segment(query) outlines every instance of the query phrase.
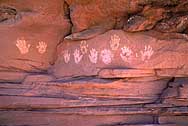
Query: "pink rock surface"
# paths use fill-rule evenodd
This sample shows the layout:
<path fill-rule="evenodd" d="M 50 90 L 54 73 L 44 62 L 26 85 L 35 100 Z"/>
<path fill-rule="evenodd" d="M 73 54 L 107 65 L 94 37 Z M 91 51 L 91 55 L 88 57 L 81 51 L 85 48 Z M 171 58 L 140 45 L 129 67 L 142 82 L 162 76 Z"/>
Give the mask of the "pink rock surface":
<path fill-rule="evenodd" d="M 98 36 L 92 39 L 85 41 L 77 41 L 75 42 L 66 40 L 59 46 L 58 59 L 52 69 L 54 75 L 58 77 L 73 76 L 80 76 L 97 75 L 100 70 L 106 68 L 112 68 L 135 69 L 153 69 L 180 68 L 184 69 L 188 68 L 188 41 L 181 39 L 160 40 L 154 37 L 149 36 L 144 33 L 127 33 L 123 31 L 119 30 L 113 30 Z"/>
<path fill-rule="evenodd" d="M 69 32 L 69 28 L 70 24 L 64 15 L 65 15 L 64 9 L 64 2 L 60 0 L 51 1 L 47 0 L 43 1 L 44 0 L 38 0 L 34 2 L 27 0 L 23 1 L 10 0 L 6 1 L 1 1 L 0 3 L 1 11 L 1 15 L 5 15 L 4 19 L 1 20 L 0 25 L 0 35 L 1 41 L 0 54 L 0 70 L 21 71 L 19 70 L 32 72 L 35 71 L 40 71 L 47 70 L 50 65 L 54 62 L 56 50 L 56 47 L 59 42 L 59 40 Z M 6 17 L 5 13 L 9 13 L 6 15 L 10 17 Z"/>
<path fill-rule="evenodd" d="M 0 126 L 39 126 L 43 125 L 48 126 L 134 126 L 170 126 L 183 125 L 187 126 L 188 104 L 188 44 L 188 0 L 0 0 Z"/>

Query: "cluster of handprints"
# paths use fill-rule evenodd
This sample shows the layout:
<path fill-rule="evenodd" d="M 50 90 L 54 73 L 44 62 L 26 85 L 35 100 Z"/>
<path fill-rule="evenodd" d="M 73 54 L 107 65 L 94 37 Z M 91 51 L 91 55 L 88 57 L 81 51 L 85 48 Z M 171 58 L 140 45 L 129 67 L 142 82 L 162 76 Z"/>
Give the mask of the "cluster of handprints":
<path fill-rule="evenodd" d="M 30 44 L 23 38 L 18 38 L 16 42 L 16 46 L 20 52 L 21 54 L 25 54 L 29 53 L 31 46 L 32 48 L 31 44 Z M 47 44 L 45 42 L 41 41 L 37 43 L 39 44 L 36 46 L 36 48 L 40 54 L 41 54 L 45 53 L 47 48 Z"/>
<path fill-rule="evenodd" d="M 92 48 L 89 50 L 89 45 L 88 47 L 87 41 L 81 41 L 80 46 L 79 48 L 74 50 L 73 53 L 74 62 L 78 65 L 83 58 L 86 54 L 89 59 L 90 63 L 96 64 L 100 58 L 103 63 L 106 64 L 110 64 L 113 60 L 114 56 L 113 51 L 118 51 L 116 50 L 120 49 L 120 54 L 119 54 L 121 58 L 124 62 L 131 62 L 132 57 L 135 56 L 136 56 L 137 59 L 138 57 L 138 53 L 135 54 L 137 55 L 134 55 L 133 51 L 130 47 L 126 46 L 120 47 L 120 42 L 121 40 L 119 36 L 115 34 L 111 36 L 109 44 L 111 49 L 104 49 L 99 52 L 99 51 L 96 50 L 98 49 Z M 142 49 L 139 53 L 142 61 L 147 61 L 150 59 L 154 52 L 152 47 L 150 45 L 146 45 L 143 50 Z M 64 52 L 63 50 L 63 55 L 65 63 L 69 63 L 69 62 L 71 59 L 71 55 L 70 51 L 66 50 Z M 87 55 L 87 52 L 89 52 L 89 55 Z"/>

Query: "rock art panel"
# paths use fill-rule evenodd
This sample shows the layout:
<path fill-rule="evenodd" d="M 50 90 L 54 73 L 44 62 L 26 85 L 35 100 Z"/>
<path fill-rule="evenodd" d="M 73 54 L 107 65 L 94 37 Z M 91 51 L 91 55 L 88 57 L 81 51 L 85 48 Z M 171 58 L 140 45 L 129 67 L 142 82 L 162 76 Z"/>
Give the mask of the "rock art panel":
<path fill-rule="evenodd" d="M 125 46 L 121 48 L 121 52 L 120 55 L 121 59 L 125 62 L 130 62 L 131 59 L 130 59 L 133 53 L 131 49 L 128 47 Z"/>
<path fill-rule="evenodd" d="M 42 42 L 39 42 L 36 48 L 37 48 L 39 53 L 42 54 L 46 52 L 47 50 L 47 44 L 45 42 L 41 41 Z"/>
<path fill-rule="evenodd" d="M 87 41 L 81 41 L 80 45 L 80 49 L 82 53 L 82 54 L 86 54 L 88 51 L 88 46 Z"/>
<path fill-rule="evenodd" d="M 122 125 L 131 126 L 174 126 L 183 124 L 187 126 L 188 114 L 188 36 L 188 0 L 32 0 L 0 0 L 0 125 L 32 125 L 73 126 L 77 125 L 118 126 Z"/>
<path fill-rule="evenodd" d="M 98 60 L 98 51 L 95 50 L 97 49 L 92 48 L 90 51 L 89 58 L 91 63 L 92 63 L 96 64 Z"/>
<path fill-rule="evenodd" d="M 64 60 L 65 63 L 69 63 L 70 59 L 70 54 L 68 50 L 65 50 L 63 54 Z"/>
<path fill-rule="evenodd" d="M 74 54 L 74 60 L 76 64 L 77 64 L 81 61 L 83 56 L 80 51 L 80 50 L 77 49 L 75 50 L 73 56 Z"/>
<path fill-rule="evenodd" d="M 149 45 L 147 46 L 146 47 L 145 45 L 144 50 L 140 51 L 141 55 L 142 61 L 146 61 L 150 59 L 154 52 L 152 47 Z"/>
<path fill-rule="evenodd" d="M 59 41 L 63 37 L 69 32 L 70 26 L 68 18 L 65 16 L 66 10 L 64 9 L 65 3 L 61 0 L 57 0 L 53 1 L 47 0 L 43 1 L 43 0 L 32 1 L 28 0 L 23 1 L 11 0 L 6 1 L 2 0 L 0 3 L 0 36 L 1 40 L 0 41 L 1 45 L 0 50 L 1 55 L 0 56 L 0 71 L 17 71 L 38 72 L 45 71 L 54 63 L 55 59 L 56 47 Z M 19 19 L 16 17 L 20 17 Z"/>
<path fill-rule="evenodd" d="M 29 51 L 31 45 L 29 44 L 27 44 L 26 40 L 22 39 L 20 39 L 18 38 L 16 42 L 16 46 L 19 50 L 21 54 L 27 54 Z"/>
<path fill-rule="evenodd" d="M 101 69 L 108 68 L 136 69 L 178 69 L 176 68 L 187 69 L 188 67 L 188 49 L 187 51 L 188 46 L 188 42 L 183 39 L 172 39 L 160 40 L 153 36 L 149 36 L 148 34 L 144 33 L 129 33 L 119 30 L 112 30 L 102 35 L 100 35 L 92 39 L 87 40 L 88 47 L 88 51 L 84 54 L 79 50 L 80 42 L 72 42 L 68 40 L 63 41 L 63 43 L 59 46 L 59 50 L 65 50 L 70 49 L 72 59 L 75 59 L 75 61 L 71 61 L 67 64 L 68 63 L 61 62 L 62 57 L 60 54 L 56 63 L 50 71 L 57 77 L 72 76 L 81 76 L 96 75 Z M 117 41 L 119 44 L 113 44 L 116 48 L 111 48 L 112 43 L 112 39 Z"/>
<path fill-rule="evenodd" d="M 103 63 L 106 64 L 110 64 L 112 62 L 113 56 L 112 52 L 110 50 L 106 49 L 105 49 L 103 50 L 102 50 L 100 55 Z"/>
<path fill-rule="evenodd" d="M 111 35 L 110 46 L 112 50 L 117 50 L 119 48 L 120 42 L 120 37 L 115 34 L 112 36 Z"/>

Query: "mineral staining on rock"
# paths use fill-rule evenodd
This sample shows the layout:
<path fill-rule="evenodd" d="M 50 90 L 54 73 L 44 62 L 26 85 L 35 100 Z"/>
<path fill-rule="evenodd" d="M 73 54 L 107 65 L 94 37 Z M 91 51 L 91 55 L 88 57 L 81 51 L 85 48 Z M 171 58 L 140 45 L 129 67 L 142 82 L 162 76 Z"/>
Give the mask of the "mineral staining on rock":
<path fill-rule="evenodd" d="M 23 38 L 18 38 L 16 42 L 16 46 L 19 50 L 21 54 L 27 54 L 28 53 L 31 46 L 31 44 L 28 44 L 26 40 Z"/>

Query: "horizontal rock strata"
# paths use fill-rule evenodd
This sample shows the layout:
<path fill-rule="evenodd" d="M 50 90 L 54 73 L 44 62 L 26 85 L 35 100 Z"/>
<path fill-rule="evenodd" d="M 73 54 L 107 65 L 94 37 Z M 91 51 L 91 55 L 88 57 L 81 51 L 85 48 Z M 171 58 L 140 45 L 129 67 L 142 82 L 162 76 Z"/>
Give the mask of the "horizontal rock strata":
<path fill-rule="evenodd" d="M 188 0 L 0 0 L 0 126 L 188 126 L 188 19 Z"/>

